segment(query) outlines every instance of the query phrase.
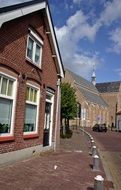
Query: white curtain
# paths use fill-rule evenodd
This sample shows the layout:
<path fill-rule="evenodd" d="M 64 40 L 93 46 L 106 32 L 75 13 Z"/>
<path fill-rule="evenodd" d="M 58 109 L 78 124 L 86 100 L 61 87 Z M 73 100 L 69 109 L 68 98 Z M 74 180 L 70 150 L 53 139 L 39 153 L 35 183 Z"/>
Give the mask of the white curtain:
<path fill-rule="evenodd" d="M 27 56 L 32 59 L 33 46 L 33 42 L 34 43 L 32 39 L 30 37 L 28 43 Z"/>
<path fill-rule="evenodd" d="M 40 59 L 40 47 L 36 44 L 35 59 L 35 62 L 38 63 L 39 63 Z"/>
<path fill-rule="evenodd" d="M 11 124 L 12 109 L 13 100 L 12 102 L 12 100 L 4 99 L 5 98 L 0 98 L 0 123 L 3 124 L 8 124 L 9 128 Z"/>
<path fill-rule="evenodd" d="M 31 130 L 34 131 L 36 126 L 36 118 L 37 110 L 37 106 L 35 105 L 26 104 L 25 120 L 25 125 L 28 125 L 28 130 L 31 131 Z M 32 129 L 29 129 L 30 128 Z"/>

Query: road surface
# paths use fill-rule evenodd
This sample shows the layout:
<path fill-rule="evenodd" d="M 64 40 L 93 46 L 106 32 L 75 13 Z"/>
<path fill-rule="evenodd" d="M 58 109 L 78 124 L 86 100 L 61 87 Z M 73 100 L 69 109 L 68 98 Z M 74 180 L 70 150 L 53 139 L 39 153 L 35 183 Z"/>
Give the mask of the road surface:
<path fill-rule="evenodd" d="M 113 181 L 114 189 L 117 190 L 121 190 L 121 133 L 114 131 L 110 131 L 109 129 L 107 133 L 103 132 L 94 132 L 89 129 L 86 130 L 93 136 L 93 137 L 98 147 L 99 152 L 102 159 L 105 170 L 106 173 L 109 180 Z"/>

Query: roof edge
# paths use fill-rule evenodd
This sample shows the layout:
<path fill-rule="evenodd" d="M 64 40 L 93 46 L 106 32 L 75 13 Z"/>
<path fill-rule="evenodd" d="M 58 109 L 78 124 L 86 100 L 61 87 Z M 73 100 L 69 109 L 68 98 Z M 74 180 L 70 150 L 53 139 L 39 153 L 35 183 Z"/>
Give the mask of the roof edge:
<path fill-rule="evenodd" d="M 46 1 L 41 1 L 43 2 L 40 2 L 32 4 L 24 3 L 12 6 L 7 7 L 4 12 L 0 12 L 0 27 L 1 27 L 3 23 L 7 22 L 12 20 L 26 15 L 42 9 L 46 8 Z M 25 4 L 25 8 L 24 6 Z"/>

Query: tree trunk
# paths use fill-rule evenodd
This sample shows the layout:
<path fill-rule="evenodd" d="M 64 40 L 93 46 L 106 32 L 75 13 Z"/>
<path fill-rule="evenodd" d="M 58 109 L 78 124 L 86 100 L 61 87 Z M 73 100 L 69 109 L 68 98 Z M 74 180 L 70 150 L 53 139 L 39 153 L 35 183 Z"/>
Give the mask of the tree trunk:
<path fill-rule="evenodd" d="M 63 135 L 65 135 L 66 131 L 66 119 L 65 117 L 63 128 Z"/>
<path fill-rule="evenodd" d="M 69 119 L 67 119 L 66 124 L 66 130 L 68 133 L 69 129 Z"/>

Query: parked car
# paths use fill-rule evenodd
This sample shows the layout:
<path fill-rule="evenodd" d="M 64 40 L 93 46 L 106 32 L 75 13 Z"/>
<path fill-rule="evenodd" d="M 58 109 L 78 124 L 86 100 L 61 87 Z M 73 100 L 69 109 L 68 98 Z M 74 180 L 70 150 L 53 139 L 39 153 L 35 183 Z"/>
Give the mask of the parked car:
<path fill-rule="evenodd" d="M 93 131 L 100 132 L 107 132 L 107 128 L 105 123 L 103 124 L 95 124 L 92 129 Z"/>

